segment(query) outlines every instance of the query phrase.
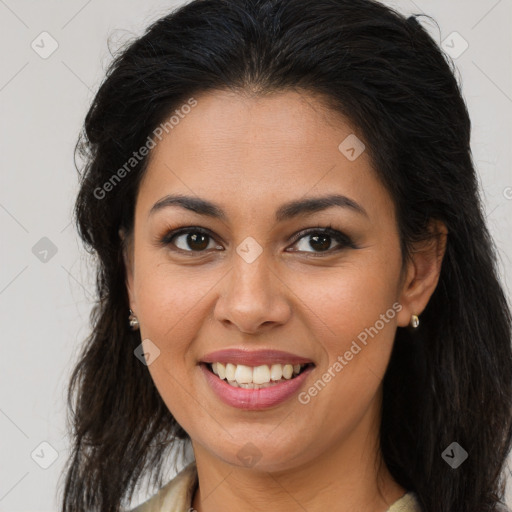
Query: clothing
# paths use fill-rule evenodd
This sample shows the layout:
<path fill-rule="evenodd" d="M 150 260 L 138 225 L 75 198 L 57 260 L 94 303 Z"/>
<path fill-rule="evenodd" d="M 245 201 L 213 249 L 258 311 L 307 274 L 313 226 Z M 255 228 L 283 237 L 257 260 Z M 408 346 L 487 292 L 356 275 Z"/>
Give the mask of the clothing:
<path fill-rule="evenodd" d="M 131 511 L 132 512 L 193 512 L 192 501 L 198 484 L 197 471 L 195 461 L 193 461 L 184 468 L 154 496 Z M 411 491 L 405 494 L 390 507 L 387 512 L 422 512 L 415 494 Z"/>

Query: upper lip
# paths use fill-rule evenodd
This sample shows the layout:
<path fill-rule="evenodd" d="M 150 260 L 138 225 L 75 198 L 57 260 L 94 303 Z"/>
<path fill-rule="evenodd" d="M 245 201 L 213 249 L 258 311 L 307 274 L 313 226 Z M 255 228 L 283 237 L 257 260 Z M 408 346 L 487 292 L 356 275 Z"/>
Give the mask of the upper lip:
<path fill-rule="evenodd" d="M 253 351 L 231 348 L 216 351 L 209 353 L 202 358 L 201 362 L 206 363 L 212 363 L 216 362 L 225 363 L 240 364 L 250 366 L 254 366 L 278 364 L 303 364 L 312 363 L 311 359 L 306 358 L 287 352 L 268 349 Z"/>

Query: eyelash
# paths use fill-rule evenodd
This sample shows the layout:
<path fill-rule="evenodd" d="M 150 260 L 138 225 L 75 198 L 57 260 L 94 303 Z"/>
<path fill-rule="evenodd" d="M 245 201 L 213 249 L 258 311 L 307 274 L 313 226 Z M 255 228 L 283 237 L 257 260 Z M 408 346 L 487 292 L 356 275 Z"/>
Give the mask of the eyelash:
<path fill-rule="evenodd" d="M 340 244 L 339 248 L 333 250 L 329 249 L 325 251 L 316 252 L 312 251 L 296 251 L 314 255 L 314 257 L 321 256 L 325 254 L 329 255 L 335 252 L 340 251 L 345 248 L 357 249 L 358 247 L 349 236 L 335 229 L 330 224 L 324 227 L 320 226 L 303 230 L 293 236 L 292 244 L 294 245 L 303 238 L 309 235 L 318 234 L 327 235 Z M 216 238 L 207 230 L 197 226 L 190 226 L 183 228 L 178 228 L 167 233 L 159 240 L 160 245 L 167 247 L 173 245 L 172 240 L 177 237 L 183 234 L 194 233 L 199 233 L 205 235 L 214 240 Z M 197 254 L 201 255 L 206 253 L 206 250 L 198 251 L 187 251 L 176 247 L 171 249 L 175 252 Z"/>

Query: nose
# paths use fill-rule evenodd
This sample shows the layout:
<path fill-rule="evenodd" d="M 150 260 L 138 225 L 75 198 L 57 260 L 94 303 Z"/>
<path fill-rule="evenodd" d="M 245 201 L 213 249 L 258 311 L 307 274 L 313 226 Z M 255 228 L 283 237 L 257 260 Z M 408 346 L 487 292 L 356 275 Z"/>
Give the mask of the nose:
<path fill-rule="evenodd" d="M 270 266 L 262 255 L 250 264 L 237 256 L 231 270 L 222 281 L 220 295 L 215 306 L 214 317 L 227 327 L 234 326 L 243 333 L 254 334 L 286 323 L 291 315 L 291 309 L 287 295 L 287 287 Z"/>

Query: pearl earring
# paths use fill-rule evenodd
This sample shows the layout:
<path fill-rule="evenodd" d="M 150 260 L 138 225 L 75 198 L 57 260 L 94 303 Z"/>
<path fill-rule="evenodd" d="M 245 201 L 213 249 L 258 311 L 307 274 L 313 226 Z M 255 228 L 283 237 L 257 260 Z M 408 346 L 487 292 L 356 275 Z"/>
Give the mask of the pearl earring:
<path fill-rule="evenodd" d="M 129 322 L 130 328 L 133 330 L 137 330 L 139 327 L 139 322 L 137 318 L 130 309 Z"/>
<path fill-rule="evenodd" d="M 413 329 L 416 329 L 419 325 L 419 320 L 418 316 L 413 314 L 411 317 L 409 326 L 410 325 Z"/>

